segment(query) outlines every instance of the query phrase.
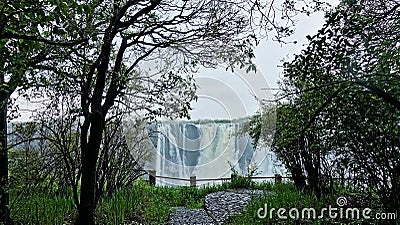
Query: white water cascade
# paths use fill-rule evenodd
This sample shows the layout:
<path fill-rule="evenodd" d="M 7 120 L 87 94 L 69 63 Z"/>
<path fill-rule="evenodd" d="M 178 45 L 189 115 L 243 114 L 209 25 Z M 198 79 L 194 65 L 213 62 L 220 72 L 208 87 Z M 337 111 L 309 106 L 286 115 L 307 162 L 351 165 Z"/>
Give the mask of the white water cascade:
<path fill-rule="evenodd" d="M 231 121 L 173 121 L 154 123 L 149 126 L 150 135 L 151 142 L 154 147 L 153 161 L 147 166 L 156 171 L 157 175 L 162 176 L 189 179 L 190 176 L 196 176 L 196 179 L 229 177 L 231 173 L 231 169 L 229 163 L 242 175 L 246 175 L 250 164 L 258 167 L 259 176 L 272 176 L 277 173 L 283 173 L 283 169 L 274 157 L 273 153 L 266 149 L 254 149 L 251 138 L 247 135 L 240 135 L 238 134 L 242 126 L 246 119 Z M 162 185 L 188 185 L 188 181 L 183 181 L 168 179 L 161 179 L 157 178 L 157 184 Z M 208 182 L 198 182 L 200 185 Z"/>

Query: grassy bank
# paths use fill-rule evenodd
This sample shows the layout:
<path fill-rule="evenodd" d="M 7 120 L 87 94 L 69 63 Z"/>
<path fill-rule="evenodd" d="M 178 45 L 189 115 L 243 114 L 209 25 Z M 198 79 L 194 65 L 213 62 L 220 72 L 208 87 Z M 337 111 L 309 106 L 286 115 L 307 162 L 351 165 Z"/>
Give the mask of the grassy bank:
<path fill-rule="evenodd" d="M 204 203 L 204 197 L 209 193 L 230 188 L 231 185 L 226 184 L 201 188 L 183 187 L 158 187 L 150 186 L 144 181 L 138 180 L 131 188 L 118 191 L 112 196 L 105 196 L 100 202 L 96 211 L 96 219 L 99 224 L 120 224 L 129 223 L 135 221 L 146 224 L 162 224 L 167 220 L 171 207 L 178 206 L 185 206 L 189 208 L 201 208 Z M 70 193 L 55 196 L 48 193 L 42 192 L 22 193 L 11 190 L 11 216 L 17 224 L 47 224 L 51 225 L 58 224 L 71 224 L 75 216 L 76 210 L 73 200 Z"/>
<path fill-rule="evenodd" d="M 227 189 L 242 188 L 242 183 L 225 183 L 221 185 L 200 188 L 182 187 L 157 187 L 149 186 L 145 181 L 137 181 L 131 188 L 119 191 L 112 196 L 107 196 L 102 199 L 98 206 L 96 213 L 96 219 L 99 224 L 133 224 L 132 220 L 144 224 L 165 224 L 172 207 L 179 206 L 185 206 L 189 208 L 200 208 L 204 206 L 204 197 L 209 193 Z M 273 184 L 269 183 L 262 184 L 250 184 L 250 188 L 266 190 L 268 194 L 254 198 L 248 205 L 242 214 L 232 217 L 225 224 L 238 224 L 242 225 L 247 224 L 251 225 L 260 224 L 353 224 L 385 224 L 381 221 L 369 220 L 360 220 L 330 219 L 326 218 L 316 219 L 304 219 L 299 220 L 289 219 L 283 220 L 278 218 L 276 212 L 271 219 L 269 215 L 264 218 L 259 218 L 257 212 L 261 208 L 284 208 L 286 209 L 295 208 L 299 209 L 313 207 L 319 212 L 323 207 L 336 206 L 336 196 L 331 196 L 328 198 L 318 199 L 312 194 L 308 195 L 300 192 L 290 183 Z M 15 202 L 16 196 L 12 191 L 12 201 L 11 214 L 13 219 L 19 224 L 69 224 L 73 221 L 76 211 L 71 195 L 67 193 L 63 195 L 55 196 L 45 193 L 36 193 L 21 195 Z M 393 220 L 387 224 L 395 224 Z M 340 195 L 351 193 L 340 193 Z M 265 210 L 260 212 L 263 214 Z"/>

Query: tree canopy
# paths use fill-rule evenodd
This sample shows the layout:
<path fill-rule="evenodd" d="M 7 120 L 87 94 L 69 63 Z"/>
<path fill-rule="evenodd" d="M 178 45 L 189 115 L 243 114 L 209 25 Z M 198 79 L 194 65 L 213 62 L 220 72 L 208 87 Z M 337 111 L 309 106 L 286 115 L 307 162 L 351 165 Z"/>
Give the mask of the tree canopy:
<path fill-rule="evenodd" d="M 314 36 L 308 36 L 309 42 L 305 49 L 290 61 L 284 63 L 284 77 L 281 84 L 282 92 L 277 96 L 279 100 L 277 112 L 278 113 L 275 137 L 272 148 L 290 171 L 297 186 L 303 189 L 312 190 L 319 196 L 333 190 L 334 180 L 364 188 L 378 196 L 382 206 L 392 209 L 398 209 L 400 200 L 398 192 L 400 171 L 399 113 L 400 105 L 399 73 L 400 65 L 399 33 L 400 25 L 400 5 L 398 1 L 353 1 L 342 1 L 338 7 L 327 14 L 323 28 Z"/>
<path fill-rule="evenodd" d="M 160 116 L 177 117 L 187 117 L 190 109 L 190 101 L 194 99 L 196 87 L 191 73 L 200 66 L 213 67 L 221 63 L 227 64 L 227 68 L 237 66 L 252 68 L 253 49 L 260 39 L 273 34 L 279 41 L 293 32 L 294 16 L 298 13 L 307 13 L 322 9 L 325 5 L 319 1 L 303 1 L 299 5 L 293 1 L 284 1 L 280 7 L 268 1 L 215 1 L 211 0 L 193 1 L 176 0 L 172 1 L 151 0 L 85 1 L 63 1 L 45 0 L 43 1 L 2 1 L 0 7 L 1 12 L 0 28 L 1 80 L 2 126 L 1 177 L 1 210 L 7 211 L 8 198 L 7 193 L 6 107 L 11 93 L 19 87 L 25 89 L 32 88 L 29 93 L 40 93 L 50 99 L 48 110 L 57 109 L 68 101 L 67 114 L 79 124 L 79 138 L 80 162 L 76 172 L 81 181 L 80 200 L 75 200 L 78 206 L 78 217 L 76 224 L 94 224 L 94 212 L 96 204 L 96 172 L 99 155 L 102 155 L 107 125 L 113 124 L 113 120 L 119 116 L 118 112 L 135 113 L 153 119 Z"/>

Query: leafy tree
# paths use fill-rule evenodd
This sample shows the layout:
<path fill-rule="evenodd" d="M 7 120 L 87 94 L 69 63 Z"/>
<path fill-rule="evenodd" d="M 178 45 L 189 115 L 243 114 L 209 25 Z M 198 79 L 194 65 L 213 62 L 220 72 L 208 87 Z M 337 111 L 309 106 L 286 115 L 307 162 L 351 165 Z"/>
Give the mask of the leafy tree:
<path fill-rule="evenodd" d="M 118 107 L 115 103 L 120 103 L 133 112 L 145 113 L 151 118 L 163 115 L 173 115 L 177 111 L 179 117 L 186 116 L 190 108 L 189 101 L 193 98 L 192 91 L 186 88 L 191 86 L 193 78 L 184 76 L 200 65 L 211 67 L 224 62 L 230 67 L 236 65 L 252 67 L 253 49 L 259 38 L 275 30 L 278 39 L 291 34 L 292 18 L 296 13 L 322 9 L 323 5 L 318 1 L 304 1 L 299 10 L 294 1 L 285 1 L 280 14 L 276 7 L 267 2 L 259 1 L 163 1 L 159 0 L 117 1 L 76 1 L 2 2 L 0 6 L 1 13 L 0 38 L 2 58 L 2 90 L 1 94 L 2 110 L 2 127 L 1 176 L 1 215 L 8 216 L 6 129 L 6 107 L 10 95 L 18 87 L 51 87 L 55 89 L 61 89 L 80 104 L 76 113 L 83 118 L 80 136 L 82 182 L 77 224 L 92 224 L 95 206 L 96 167 L 105 128 L 111 111 Z M 149 70 L 145 70 L 146 62 L 157 69 L 156 76 Z M 283 24 L 278 23 L 275 17 L 282 17 Z"/>
<path fill-rule="evenodd" d="M 183 91 L 190 85 L 192 78 L 185 76 L 199 65 L 211 67 L 223 62 L 232 68 L 235 64 L 252 67 L 251 60 L 254 56 L 252 48 L 258 43 L 259 32 L 263 35 L 275 29 L 279 38 L 293 32 L 285 25 L 280 25 L 274 19 L 276 15 L 290 20 L 297 9 L 295 4 L 289 1 L 285 2 L 283 15 L 279 15 L 269 3 L 258 1 L 177 1 L 144 0 L 140 1 L 93 1 L 93 7 L 87 7 L 88 14 L 93 15 L 80 26 L 88 28 L 93 35 L 86 45 L 72 53 L 65 63 L 52 64 L 63 76 L 53 78 L 63 83 L 65 91 L 80 100 L 79 112 L 82 116 L 80 143 L 81 147 L 81 191 L 76 224 L 94 224 L 94 212 L 96 204 L 96 170 L 106 123 L 116 103 L 133 111 L 140 111 L 151 118 L 177 112 L 179 117 L 188 116 L 189 103 L 193 96 L 191 92 Z M 150 64 L 155 65 L 157 77 L 144 67 Z M 316 4 L 315 8 L 320 8 L 323 4 Z"/>
<path fill-rule="evenodd" d="M 338 7 L 326 15 L 326 23 L 316 36 L 307 36 L 310 41 L 307 47 L 291 61 L 284 64 L 284 79 L 282 84 L 283 92 L 278 98 L 283 99 L 278 108 L 277 130 L 274 141 L 273 149 L 282 160 L 291 172 L 298 187 L 314 191 L 319 195 L 332 189 L 332 181 L 334 177 L 350 180 L 352 184 L 372 191 L 379 196 L 382 204 L 389 209 L 398 209 L 400 200 L 398 193 L 399 183 L 400 151 L 398 139 L 399 131 L 399 69 L 399 32 L 400 4 L 396 1 L 342 1 Z"/>
<path fill-rule="evenodd" d="M 0 223 L 10 223 L 8 206 L 9 202 L 8 191 L 8 165 L 7 142 L 7 117 L 10 99 L 11 94 L 15 92 L 19 87 L 22 90 L 34 85 L 45 85 L 41 81 L 35 70 L 42 66 L 45 61 L 64 58 L 59 54 L 65 51 L 59 51 L 60 47 L 67 48 L 78 45 L 85 41 L 76 35 L 73 38 L 67 34 L 72 31 L 76 32 L 81 29 L 76 26 L 80 19 L 75 18 L 73 13 L 67 10 L 71 1 L 63 1 L 63 3 L 52 1 L 1 1 L 0 4 L 0 110 L 0 143 L 1 143 L 0 156 Z M 61 19 L 75 21 L 75 23 L 63 24 L 59 23 Z"/>
<path fill-rule="evenodd" d="M 29 196 L 32 192 L 43 191 L 55 194 L 63 194 L 72 189 L 74 203 L 79 207 L 79 183 L 81 174 L 79 157 L 81 153 L 79 143 L 80 129 L 76 113 L 71 112 L 73 101 L 65 96 L 62 104 L 48 104 L 52 110 L 46 110 L 35 117 L 35 122 L 24 122 L 13 124 L 10 136 L 11 140 L 10 153 L 10 183 L 17 196 Z M 117 113 L 112 121 L 107 122 L 96 172 L 96 176 L 98 181 L 96 189 L 96 203 L 105 194 L 110 196 L 121 188 L 131 186 L 134 180 L 145 173 L 144 164 L 152 157 L 145 120 L 127 120 L 125 114 Z"/>

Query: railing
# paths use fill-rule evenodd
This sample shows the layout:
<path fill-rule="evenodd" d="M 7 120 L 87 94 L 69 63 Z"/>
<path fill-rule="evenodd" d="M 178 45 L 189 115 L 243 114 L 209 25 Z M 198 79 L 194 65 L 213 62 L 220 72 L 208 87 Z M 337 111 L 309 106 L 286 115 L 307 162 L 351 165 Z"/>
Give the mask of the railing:
<path fill-rule="evenodd" d="M 157 175 L 155 170 L 148 170 L 147 172 L 149 176 L 149 181 L 150 185 L 156 185 L 156 178 L 167 179 L 173 180 L 186 181 L 190 182 L 190 186 L 192 187 L 196 187 L 197 183 L 197 182 L 212 181 L 226 181 L 230 180 L 236 176 L 232 174 L 231 173 L 231 177 L 219 178 L 203 178 L 197 179 L 197 177 L 195 176 L 190 176 L 190 178 L 181 178 L 175 177 L 161 176 Z M 265 179 L 263 180 L 270 179 L 274 179 L 275 183 L 278 183 L 282 181 L 282 179 L 291 179 L 291 177 L 284 177 L 279 174 L 275 174 L 274 176 L 258 176 L 250 177 L 250 179 Z"/>

